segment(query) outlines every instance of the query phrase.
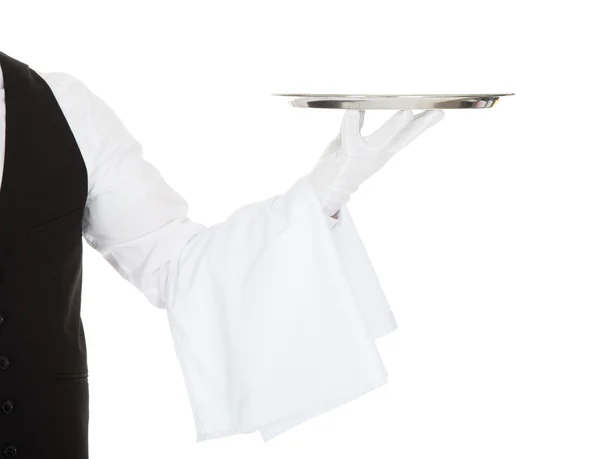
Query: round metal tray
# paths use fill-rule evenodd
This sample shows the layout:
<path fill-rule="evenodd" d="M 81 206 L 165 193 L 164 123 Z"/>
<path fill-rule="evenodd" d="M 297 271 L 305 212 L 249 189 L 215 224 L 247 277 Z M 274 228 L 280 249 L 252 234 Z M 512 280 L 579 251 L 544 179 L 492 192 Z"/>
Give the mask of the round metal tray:
<path fill-rule="evenodd" d="M 514 95 L 514 93 L 496 94 L 387 94 L 298 94 L 283 93 L 271 95 L 296 98 L 288 102 L 294 107 L 307 108 L 350 109 L 370 110 L 377 109 L 480 109 L 493 107 L 501 97 Z"/>

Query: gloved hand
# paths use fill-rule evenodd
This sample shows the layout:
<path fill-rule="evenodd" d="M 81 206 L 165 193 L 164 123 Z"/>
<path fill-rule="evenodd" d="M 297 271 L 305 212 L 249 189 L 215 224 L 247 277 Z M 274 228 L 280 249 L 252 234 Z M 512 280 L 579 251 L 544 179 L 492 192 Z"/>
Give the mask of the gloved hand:
<path fill-rule="evenodd" d="M 344 204 L 348 202 L 352 193 L 368 178 L 380 169 L 394 155 L 427 129 L 443 119 L 445 113 L 440 110 L 426 110 L 414 116 L 411 110 L 400 110 L 386 121 L 378 130 L 366 137 L 362 137 L 360 132 L 364 122 L 365 110 L 347 110 L 343 118 L 340 132 L 330 143 L 309 175 L 310 180 L 319 201 L 328 216 L 334 216 Z"/>

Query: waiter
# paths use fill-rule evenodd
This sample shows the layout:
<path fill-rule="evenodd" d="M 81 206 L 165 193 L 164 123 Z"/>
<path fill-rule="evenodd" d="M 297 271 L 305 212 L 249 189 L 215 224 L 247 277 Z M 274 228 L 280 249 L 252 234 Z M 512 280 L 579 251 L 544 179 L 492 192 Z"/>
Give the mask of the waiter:
<path fill-rule="evenodd" d="M 82 237 L 155 306 L 166 311 L 194 417 L 198 441 L 259 430 L 265 440 L 385 383 L 387 375 L 373 340 L 395 329 L 395 321 L 345 204 L 360 184 L 385 164 L 390 157 L 443 117 L 442 111 L 427 111 L 415 116 L 409 111 L 398 111 L 371 136 L 361 137 L 364 111 L 346 111 L 339 135 L 332 141 L 314 168 L 284 193 L 240 208 L 219 224 L 205 226 L 187 218 L 188 204 L 142 156 L 142 148 L 114 112 L 79 80 L 65 73 L 38 73 L 24 63 L 0 51 L 0 452 L 4 457 L 82 459 L 88 458 L 89 393 L 85 335 L 80 315 L 82 276 Z"/>

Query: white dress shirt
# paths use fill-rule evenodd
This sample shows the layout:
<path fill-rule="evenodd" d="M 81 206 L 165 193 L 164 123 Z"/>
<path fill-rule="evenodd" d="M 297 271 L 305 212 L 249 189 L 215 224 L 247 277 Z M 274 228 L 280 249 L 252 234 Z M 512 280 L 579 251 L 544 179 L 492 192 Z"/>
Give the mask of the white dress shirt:
<path fill-rule="evenodd" d="M 325 216 L 305 175 L 284 193 L 237 209 L 223 222 L 209 226 L 187 219 L 188 203 L 166 183 L 157 169 L 142 157 L 142 146 L 133 138 L 117 115 L 78 79 L 66 73 L 39 73 L 54 93 L 76 139 L 87 168 L 89 188 L 83 223 L 83 238 L 155 306 L 166 310 L 177 357 L 180 363 L 194 417 L 198 441 L 259 430 L 265 440 L 385 383 L 388 378 L 373 340 L 393 330 L 396 325 L 386 299 L 346 206 L 341 209 L 338 221 Z M 0 70 L 0 185 L 4 167 L 5 125 L 4 83 Z"/>

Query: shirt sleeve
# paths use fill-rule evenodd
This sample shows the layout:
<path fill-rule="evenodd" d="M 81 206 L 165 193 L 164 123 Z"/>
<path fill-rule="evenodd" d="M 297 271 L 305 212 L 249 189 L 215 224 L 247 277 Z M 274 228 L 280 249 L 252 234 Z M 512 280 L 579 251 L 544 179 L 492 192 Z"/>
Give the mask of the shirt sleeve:
<path fill-rule="evenodd" d="M 397 327 L 378 279 L 346 206 L 341 209 L 337 220 L 324 215 L 306 175 L 301 177 L 284 192 L 237 209 L 224 221 L 208 226 L 187 218 L 188 204 L 143 156 L 143 150 L 113 110 L 79 80 L 65 73 L 41 74 L 53 90 L 78 143 L 88 170 L 89 189 L 83 224 L 83 238 L 109 262 L 120 275 L 142 292 L 151 304 L 166 311 L 175 350 L 182 371 L 196 427 L 197 441 L 257 431 L 267 440 L 315 416 L 341 405 L 386 382 L 387 374 L 374 340 Z"/>

